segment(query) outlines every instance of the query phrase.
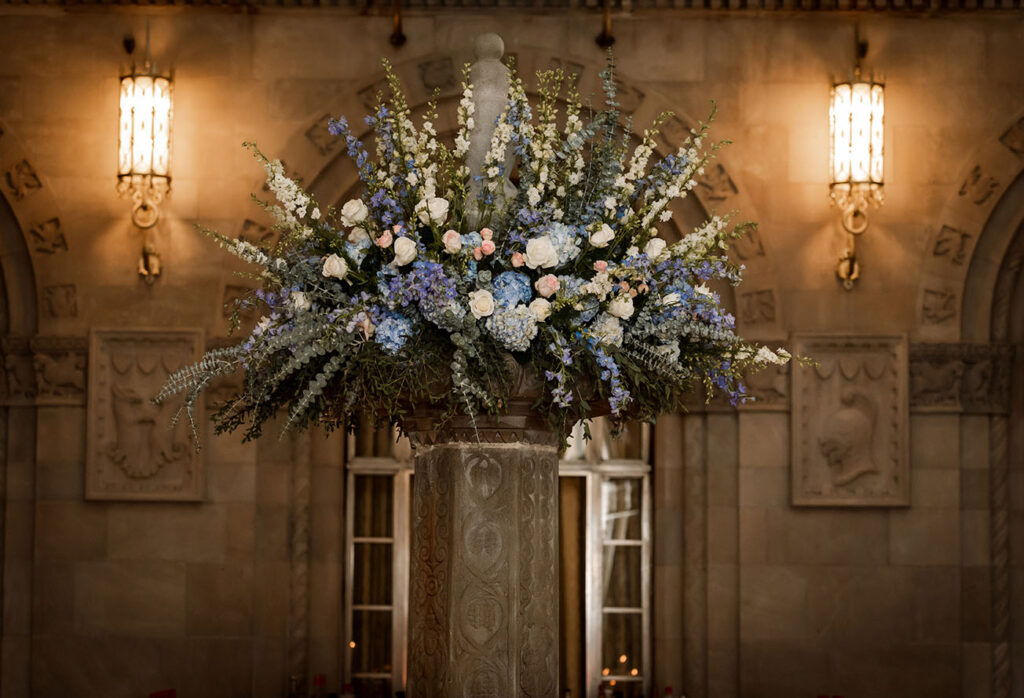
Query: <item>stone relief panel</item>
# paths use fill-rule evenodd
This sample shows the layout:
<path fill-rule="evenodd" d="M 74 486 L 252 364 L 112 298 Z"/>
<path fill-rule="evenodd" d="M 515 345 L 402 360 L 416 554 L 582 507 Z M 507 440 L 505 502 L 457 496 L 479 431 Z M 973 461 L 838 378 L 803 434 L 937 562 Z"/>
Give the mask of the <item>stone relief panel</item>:
<path fill-rule="evenodd" d="M 980 414 L 1006 414 L 1010 408 L 1010 388 L 1012 376 L 1013 346 L 997 344 L 922 343 L 911 346 L 909 366 L 910 402 L 916 412 L 960 412 Z"/>
<path fill-rule="evenodd" d="M 87 499 L 182 501 L 198 501 L 203 497 L 204 475 L 201 458 L 190 438 L 190 431 L 185 416 L 171 429 L 177 404 L 155 406 L 151 402 L 170 373 L 200 358 L 203 345 L 202 332 L 197 330 L 152 331 L 94 330 L 90 336 L 87 432 L 86 493 Z M 202 421 L 201 405 L 197 403 L 197 423 Z"/>
<path fill-rule="evenodd" d="M 5 337 L 0 345 L 3 358 L 2 387 L 0 391 L 0 404 L 11 406 L 47 405 L 85 405 L 87 342 L 84 338 L 72 337 L 38 336 L 33 338 L 21 337 Z"/>
<path fill-rule="evenodd" d="M 876 337 L 797 335 L 794 348 L 796 353 L 812 357 L 817 366 L 793 369 L 792 456 L 792 502 L 794 506 L 908 506 L 910 502 L 908 445 L 908 353 L 906 337 Z"/>

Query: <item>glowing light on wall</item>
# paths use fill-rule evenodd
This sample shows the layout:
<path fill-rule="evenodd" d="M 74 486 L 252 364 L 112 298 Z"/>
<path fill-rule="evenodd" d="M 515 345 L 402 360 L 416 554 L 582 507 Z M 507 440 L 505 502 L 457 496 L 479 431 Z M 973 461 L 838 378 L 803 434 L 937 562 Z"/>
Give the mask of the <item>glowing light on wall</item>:
<path fill-rule="evenodd" d="M 132 220 L 140 228 L 151 228 L 159 218 L 158 206 L 170 190 L 170 162 L 172 115 L 172 81 L 170 77 L 154 74 L 148 61 L 141 72 L 134 71 L 121 77 L 118 158 L 118 191 L 131 196 L 133 203 Z"/>
<path fill-rule="evenodd" d="M 856 237 L 865 232 L 868 226 L 868 207 L 882 204 L 884 196 L 884 84 L 874 79 L 861 80 L 860 59 L 867 54 L 867 42 L 860 42 L 859 31 L 856 37 L 857 64 L 851 80 L 833 84 L 830 103 L 830 192 L 832 200 L 842 211 L 842 224 L 848 235 L 848 247 L 837 266 L 837 275 L 847 290 L 851 290 L 860 272 L 855 252 Z"/>

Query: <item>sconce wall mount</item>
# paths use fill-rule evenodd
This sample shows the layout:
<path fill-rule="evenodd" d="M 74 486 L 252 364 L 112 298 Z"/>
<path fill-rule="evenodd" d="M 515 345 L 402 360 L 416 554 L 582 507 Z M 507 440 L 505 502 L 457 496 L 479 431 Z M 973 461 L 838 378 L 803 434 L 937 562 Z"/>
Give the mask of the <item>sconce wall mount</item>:
<path fill-rule="evenodd" d="M 160 260 L 152 242 L 150 232 L 160 218 L 159 206 L 169 194 L 171 182 L 170 163 L 173 108 L 173 75 L 158 72 L 151 63 L 149 56 L 149 28 L 147 23 L 146 54 L 141 69 L 134 64 L 120 78 L 117 191 L 132 200 L 132 221 L 143 233 L 143 249 L 138 266 L 139 275 L 151 284 L 160 273 Z M 134 37 L 125 37 L 124 49 L 130 55 L 134 49 Z"/>
<path fill-rule="evenodd" d="M 855 34 L 856 66 L 849 80 L 834 83 L 831 90 L 830 109 L 830 194 L 832 202 L 841 210 L 841 221 L 847 236 L 847 249 L 839 261 L 836 272 L 845 289 L 850 291 L 860 274 L 856 253 L 856 239 L 867 230 L 869 223 L 868 208 L 881 205 L 884 200 L 884 83 L 876 78 L 864 79 L 861 75 L 860 61 L 867 53 L 867 42 L 860 41 L 859 31 Z"/>

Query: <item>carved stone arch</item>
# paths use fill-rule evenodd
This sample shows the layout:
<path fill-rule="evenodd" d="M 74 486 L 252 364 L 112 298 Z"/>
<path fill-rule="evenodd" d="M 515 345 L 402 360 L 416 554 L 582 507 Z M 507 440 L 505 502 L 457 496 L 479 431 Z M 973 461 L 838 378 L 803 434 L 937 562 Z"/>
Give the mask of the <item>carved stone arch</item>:
<path fill-rule="evenodd" d="M 933 341 L 954 341 L 961 338 L 976 341 L 988 341 L 992 296 L 1000 266 L 1013 236 L 1024 215 L 1024 185 L 1020 179 L 1024 170 L 1024 111 L 1009 124 L 992 133 L 979 150 L 975 152 L 959 174 L 956 191 L 950 195 L 938 220 L 929 234 L 917 300 L 917 337 Z"/>
<path fill-rule="evenodd" d="M 965 169 L 958 192 L 945 209 L 941 229 L 933 234 L 928 251 L 926 284 L 942 280 L 961 297 L 950 302 L 957 312 L 947 328 L 949 338 L 987 346 L 988 360 L 981 363 L 993 396 L 987 418 L 987 432 L 963 437 L 987 440 L 988 495 L 991 659 L 990 695 L 1004 698 L 1020 691 L 1020 676 L 1015 676 L 1014 655 L 1020 656 L 1012 625 L 1020 622 L 1022 605 L 1014 590 L 1022 572 L 1019 563 L 1012 554 L 1018 533 L 1012 522 L 1020 515 L 1020 504 L 1012 496 L 1014 479 L 1020 476 L 1017 464 L 1024 453 L 1024 357 L 1019 350 L 1024 340 L 1021 318 L 1024 311 L 1024 114 L 986 143 Z M 979 467 L 978 463 L 964 463 L 965 467 Z M 924 285 L 922 295 L 930 289 Z"/>
<path fill-rule="evenodd" d="M 282 150 L 281 158 L 290 174 L 303 180 L 306 186 L 323 203 L 336 204 L 358 186 L 358 176 L 341 139 L 328 134 L 327 127 L 330 117 L 346 115 L 356 135 L 363 137 L 369 132 L 362 119 L 374 106 L 377 92 L 386 89 L 382 71 L 376 79 L 334 99 L 309 117 L 309 126 L 294 134 Z M 756 231 L 734 244 L 732 255 L 746 266 L 745 281 L 737 292 L 734 305 L 741 334 L 766 339 L 785 338 L 778 302 L 779 295 L 769 241 Z M 474 59 L 469 52 L 421 56 L 392 66 L 414 111 L 423 109 L 437 89 L 439 96 L 439 117 L 434 125 L 440 134 L 456 130 L 455 111 L 461 90 L 461 67 Z M 674 208 L 673 229 L 676 237 L 691 230 L 693 225 L 714 213 L 738 212 L 737 220 L 758 220 L 754 204 L 735 178 L 727 159 L 720 156 L 708 166 L 692 195 Z M 691 126 L 698 123 L 657 92 L 620 80 L 618 97 L 623 112 L 630 117 L 635 137 L 641 136 L 644 127 L 662 112 L 670 111 L 677 114 L 664 125 L 656 149 L 662 154 L 675 151 L 690 133 Z M 577 76 L 581 95 L 601 96 L 600 76 L 605 64 L 589 59 L 557 55 L 547 48 L 511 46 L 520 76 L 531 76 L 538 70 L 555 67 Z M 245 221 L 241 233 L 256 237 L 264 233 L 255 221 Z M 527 90 L 532 93 L 532 80 L 527 79 Z"/>

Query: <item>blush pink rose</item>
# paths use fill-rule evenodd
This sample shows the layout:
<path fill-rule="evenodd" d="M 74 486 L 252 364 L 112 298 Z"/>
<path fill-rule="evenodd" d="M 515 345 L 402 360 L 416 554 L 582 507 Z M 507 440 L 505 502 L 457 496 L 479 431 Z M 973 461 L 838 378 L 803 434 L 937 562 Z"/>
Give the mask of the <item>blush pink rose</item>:
<path fill-rule="evenodd" d="M 488 255 L 492 254 L 495 250 L 495 245 L 493 241 L 489 239 L 485 239 L 482 243 L 480 247 L 481 250 L 484 255 Z"/>
<path fill-rule="evenodd" d="M 491 240 L 493 235 L 493 231 L 489 228 L 485 227 L 479 231 L 481 236 L 483 240 L 487 241 Z"/>
<path fill-rule="evenodd" d="M 518 252 L 512 254 L 511 261 L 512 265 L 517 268 L 524 266 L 525 262 L 523 254 Z"/>
<path fill-rule="evenodd" d="M 478 261 L 482 259 L 483 252 L 481 247 L 475 247 L 473 253 L 474 259 Z"/>
<path fill-rule="evenodd" d="M 390 247 L 393 241 L 393 236 L 391 230 L 386 230 L 377 238 L 376 243 L 380 248 L 386 248 Z"/>
<path fill-rule="evenodd" d="M 535 288 L 541 296 L 547 298 L 553 295 L 560 288 L 560 282 L 554 275 L 549 274 L 542 277 L 535 282 Z"/>
<path fill-rule="evenodd" d="M 607 261 L 600 260 L 594 262 L 593 268 L 599 272 L 603 272 L 607 270 L 608 265 Z"/>

